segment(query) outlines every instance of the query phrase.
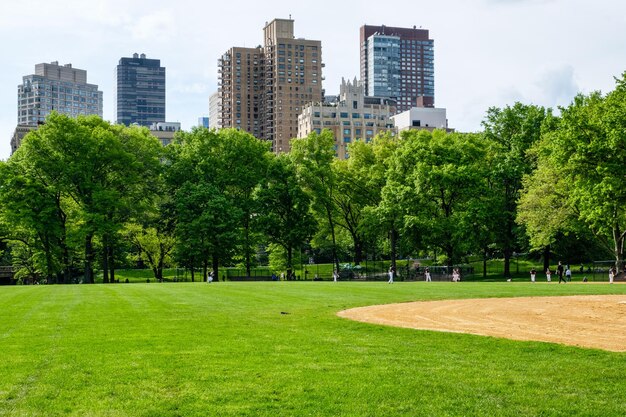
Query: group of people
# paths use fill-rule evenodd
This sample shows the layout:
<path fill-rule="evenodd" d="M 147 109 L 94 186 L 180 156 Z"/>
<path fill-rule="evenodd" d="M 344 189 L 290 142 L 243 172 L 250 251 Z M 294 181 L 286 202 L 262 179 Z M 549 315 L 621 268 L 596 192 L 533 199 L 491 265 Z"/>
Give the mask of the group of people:
<path fill-rule="evenodd" d="M 559 261 L 556 269 L 556 273 L 559 278 L 559 285 L 561 282 L 565 283 L 571 280 L 572 273 L 569 265 L 564 267 L 561 261 Z M 549 266 L 545 272 L 547 282 L 551 282 L 552 272 Z M 535 282 L 537 273 L 535 268 L 532 268 L 530 271 L 531 282 Z"/>
<path fill-rule="evenodd" d="M 561 261 L 559 261 L 556 269 L 556 273 L 559 278 L 559 285 L 562 281 L 564 283 L 571 282 L 572 272 L 569 265 L 563 266 Z M 617 274 L 615 267 L 614 266 L 609 269 L 609 283 L 612 284 Z M 545 271 L 547 282 L 551 282 L 552 272 L 549 266 Z M 530 271 L 531 282 L 535 282 L 537 273 L 535 268 L 532 268 Z M 581 271 L 584 269 L 581 265 Z M 586 278 L 583 280 L 586 281 Z"/>

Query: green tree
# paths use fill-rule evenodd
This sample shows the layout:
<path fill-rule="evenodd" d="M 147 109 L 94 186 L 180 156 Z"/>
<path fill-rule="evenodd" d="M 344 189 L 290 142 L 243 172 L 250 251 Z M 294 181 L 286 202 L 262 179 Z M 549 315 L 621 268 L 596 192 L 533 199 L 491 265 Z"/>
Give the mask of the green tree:
<path fill-rule="evenodd" d="M 508 106 L 502 109 L 493 107 L 488 110 L 486 118 L 483 122 L 484 135 L 490 147 L 490 181 L 491 195 L 495 204 L 491 206 L 492 214 L 489 228 L 493 233 L 497 247 L 501 249 L 504 257 L 504 277 L 510 277 L 510 261 L 515 251 L 519 250 L 518 243 L 525 234 L 516 223 L 517 207 L 523 176 L 529 174 L 533 168 L 533 159 L 527 155 L 528 149 L 540 139 L 542 124 L 547 114 L 544 108 L 532 105 L 525 105 L 518 102 L 511 107 Z"/>
<path fill-rule="evenodd" d="M 176 212 L 175 231 L 177 242 L 175 252 L 177 259 L 192 270 L 197 266 L 203 266 L 203 279 L 207 277 L 209 262 L 215 274 L 219 277 L 219 266 L 231 259 L 241 241 L 242 210 L 236 199 L 236 181 L 233 177 L 235 162 L 225 157 L 234 155 L 236 151 L 224 152 L 230 135 L 228 129 L 219 132 L 206 129 L 195 129 L 190 132 L 182 132 L 175 143 L 169 147 L 168 162 L 168 183 L 172 193 Z"/>
<path fill-rule="evenodd" d="M 232 129 L 220 130 L 221 161 L 224 165 L 221 169 L 221 174 L 225 183 L 226 191 L 241 213 L 240 227 L 241 233 L 239 251 L 243 256 L 247 277 L 251 276 L 252 257 L 255 253 L 258 239 L 251 226 L 251 220 L 256 210 L 253 192 L 258 185 L 263 182 L 267 170 L 269 150 L 269 143 L 261 141 L 244 131 Z"/>
<path fill-rule="evenodd" d="M 570 230 L 575 229 L 576 222 L 564 222 L 570 218 L 583 223 L 594 235 L 600 244 L 614 256 L 617 269 L 623 266 L 624 241 L 626 237 L 626 182 L 624 178 L 624 161 L 626 157 L 626 72 L 620 79 L 616 79 L 616 89 L 605 96 L 598 92 L 587 95 L 579 94 L 568 107 L 561 109 L 561 117 L 552 122 L 552 128 L 546 131 L 538 148 L 538 169 L 526 180 L 524 192 L 520 200 L 524 211 L 520 216 L 520 221 L 528 225 L 532 241 L 549 241 L 560 227 L 566 225 Z M 541 215 L 548 219 L 558 218 L 562 221 L 546 221 L 542 228 L 536 218 Z M 555 203 L 548 207 L 549 202 Z"/>
<path fill-rule="evenodd" d="M 335 199 L 337 184 L 336 175 L 332 167 L 335 156 L 334 145 L 334 138 L 332 132 L 324 129 L 320 135 L 313 131 L 307 138 L 293 139 L 291 143 L 291 149 L 290 154 L 295 163 L 300 184 L 311 195 L 312 206 L 317 213 L 319 218 L 324 220 L 331 236 L 333 261 L 335 268 L 339 271 L 339 262 L 337 254 L 336 223 L 336 212 Z"/>
<path fill-rule="evenodd" d="M 387 133 L 375 137 L 371 143 L 357 142 L 350 145 L 350 169 L 355 173 L 351 176 L 353 192 L 358 193 L 358 198 L 364 205 L 361 211 L 362 219 L 360 226 L 364 240 L 369 247 L 370 251 L 382 250 L 381 241 L 388 238 L 391 262 L 394 266 L 397 258 L 397 243 L 398 231 L 402 226 L 403 222 L 402 217 L 395 204 L 391 204 L 388 197 L 383 204 L 383 197 L 382 192 L 387 182 L 389 172 L 395 161 L 395 155 L 401 143 L 400 139 Z"/>
<path fill-rule="evenodd" d="M 168 262 L 175 242 L 174 236 L 161 229 L 160 231 L 157 227 L 144 227 L 138 224 L 128 224 L 123 232 L 130 241 L 139 249 L 138 258 L 146 261 L 153 272 L 155 279 L 160 283 L 163 279 L 163 269 Z"/>
<path fill-rule="evenodd" d="M 49 197 L 48 204 L 55 209 L 58 229 L 53 232 L 58 236 L 63 268 L 69 267 L 66 239 L 68 235 L 66 229 L 67 224 L 75 225 L 77 234 L 82 235 L 84 256 L 84 282 L 93 282 L 93 270 L 95 258 L 94 238 L 99 238 L 103 245 L 103 264 L 105 283 L 108 279 L 109 264 L 113 268 L 113 238 L 129 217 L 142 209 L 143 203 L 150 196 L 148 179 L 159 169 L 160 144 L 144 129 L 114 126 L 95 116 L 72 118 L 54 113 L 48 117 L 46 124 L 28 134 L 15 159 L 28 168 L 25 172 L 30 172 L 33 187 Z M 52 240 L 41 237 L 45 247 Z M 72 209 L 70 218 L 67 206 Z"/>
<path fill-rule="evenodd" d="M 390 172 L 387 184 L 383 190 L 382 205 L 395 208 L 403 218 L 403 232 L 413 243 L 415 247 L 423 246 L 440 249 L 446 256 L 448 265 L 459 262 L 461 255 L 475 248 L 472 236 L 476 219 L 472 216 L 475 211 L 471 208 L 479 202 L 485 186 L 486 169 L 484 164 L 486 148 L 481 136 L 476 134 L 447 133 L 437 130 L 432 133 L 425 131 L 409 131 L 402 134 L 403 142 L 396 155 L 394 167 Z"/>
<path fill-rule="evenodd" d="M 270 243 L 278 245 L 285 251 L 286 260 L 287 277 L 292 277 L 294 250 L 302 247 L 315 230 L 315 221 L 310 212 L 310 199 L 306 192 L 302 189 L 297 179 L 296 170 L 291 159 L 285 155 L 279 155 L 271 160 L 266 181 L 262 183 L 256 194 L 259 210 L 258 216 L 256 218 L 257 226 L 267 237 Z"/>

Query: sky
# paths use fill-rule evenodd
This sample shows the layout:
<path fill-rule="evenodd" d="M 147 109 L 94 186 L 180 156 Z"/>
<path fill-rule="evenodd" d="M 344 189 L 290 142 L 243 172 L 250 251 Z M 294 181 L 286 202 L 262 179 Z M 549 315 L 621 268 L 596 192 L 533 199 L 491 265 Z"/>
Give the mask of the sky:
<path fill-rule="evenodd" d="M 359 76 L 359 28 L 365 24 L 428 29 L 435 46 L 435 106 L 446 108 L 450 127 L 463 131 L 479 131 L 488 107 L 511 105 L 517 101 L 554 108 L 568 105 L 577 93 L 608 92 L 614 89 L 615 81 L 626 69 L 626 2 L 621 0 L 398 0 L 388 3 L 380 0 L 295 2 L 278 0 L 222 2 L 206 2 L 187 0 L 24 0 L 0 2 L 0 49 L 4 58 L 0 71 L 0 160 L 10 156 L 10 139 L 17 122 L 17 86 L 25 75 L 32 74 L 37 63 L 54 61 L 87 70 L 87 82 L 98 85 L 104 96 L 104 119 L 114 121 L 114 70 L 121 57 L 129 57 L 136 52 L 161 61 L 166 68 L 166 117 L 169 122 L 181 122 L 184 130 L 195 126 L 199 117 L 208 115 L 208 98 L 218 87 L 217 59 L 232 46 L 253 47 L 262 44 L 262 28 L 274 18 L 293 18 L 296 37 L 321 41 L 325 94 L 337 95 L 342 78 L 351 79 Z"/>

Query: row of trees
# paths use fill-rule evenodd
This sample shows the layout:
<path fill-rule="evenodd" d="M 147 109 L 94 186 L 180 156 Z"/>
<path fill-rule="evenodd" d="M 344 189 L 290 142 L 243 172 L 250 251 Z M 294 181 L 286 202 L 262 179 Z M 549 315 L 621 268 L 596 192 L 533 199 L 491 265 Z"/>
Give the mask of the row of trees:
<path fill-rule="evenodd" d="M 579 95 L 559 116 L 541 107 L 517 103 L 510 107 L 488 109 L 481 133 L 406 131 L 397 136 L 379 136 L 370 143 L 351 143 L 349 160 L 336 160 L 333 135 L 327 131 L 291 141 L 291 153 L 275 156 L 263 142 L 242 131 L 196 129 L 178 134 L 174 143 L 164 148 L 146 129 L 113 125 L 96 117 L 71 118 L 53 113 L 42 127 L 28 135 L 20 149 L 7 161 L 0 163 L 0 239 L 19 275 L 44 277 L 51 282 L 72 282 L 79 274 L 84 282 L 94 282 L 94 268 L 103 269 L 104 282 L 114 282 L 117 266 L 138 262 L 147 264 L 160 280 L 164 266 L 175 264 L 203 274 L 229 264 L 243 264 L 249 274 L 263 252 L 269 252 L 271 266 L 289 273 L 302 250 L 333 261 L 339 269 L 339 259 L 349 254 L 356 265 L 368 254 L 390 257 L 435 255 L 452 266 L 469 255 L 480 255 L 485 261 L 496 253 L 504 257 L 506 276 L 513 254 L 530 250 L 543 253 L 546 264 L 553 251 L 571 259 L 610 253 L 621 267 L 625 235 L 626 74 L 610 94 Z"/>

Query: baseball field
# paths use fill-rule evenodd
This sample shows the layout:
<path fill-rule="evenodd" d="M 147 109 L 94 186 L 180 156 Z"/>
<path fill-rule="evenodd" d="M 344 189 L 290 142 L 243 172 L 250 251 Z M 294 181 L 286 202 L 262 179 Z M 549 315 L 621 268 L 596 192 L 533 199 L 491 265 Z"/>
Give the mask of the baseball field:
<path fill-rule="evenodd" d="M 539 416 L 626 416 L 626 284 L 457 283 L 291 282 L 221 283 L 191 283 L 0 287 L 0 416 Z"/>

